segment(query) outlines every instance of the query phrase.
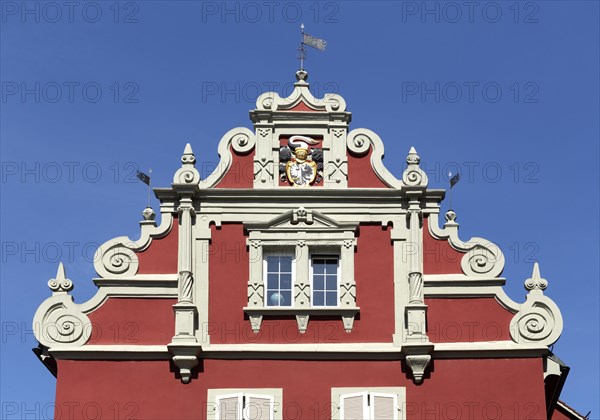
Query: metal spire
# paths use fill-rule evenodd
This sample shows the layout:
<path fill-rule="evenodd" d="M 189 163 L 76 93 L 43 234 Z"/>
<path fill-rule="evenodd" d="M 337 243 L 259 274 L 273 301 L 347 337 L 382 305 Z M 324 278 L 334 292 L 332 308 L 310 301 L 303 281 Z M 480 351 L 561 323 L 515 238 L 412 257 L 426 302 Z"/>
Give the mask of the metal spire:
<path fill-rule="evenodd" d="M 300 27 L 301 29 L 301 41 L 300 46 L 298 49 L 299 53 L 298 57 L 300 61 L 300 71 L 304 71 L 304 61 L 306 57 L 306 51 L 304 41 L 304 24 L 302 23 Z"/>

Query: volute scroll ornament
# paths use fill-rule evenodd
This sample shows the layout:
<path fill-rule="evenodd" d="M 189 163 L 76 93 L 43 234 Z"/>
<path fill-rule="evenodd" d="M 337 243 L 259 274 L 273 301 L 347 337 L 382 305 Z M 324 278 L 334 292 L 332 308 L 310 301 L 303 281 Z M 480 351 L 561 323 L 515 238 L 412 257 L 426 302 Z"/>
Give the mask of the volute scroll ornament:
<path fill-rule="evenodd" d="M 137 273 L 139 264 L 137 256 L 132 250 L 122 243 L 116 243 L 108 247 L 101 246 L 96 252 L 94 259 L 94 264 L 96 271 L 100 277 L 130 277 Z"/>
<path fill-rule="evenodd" d="M 529 291 L 525 303 L 520 306 L 520 310 L 513 318 L 510 325 L 510 332 L 512 340 L 518 343 L 534 343 L 549 346 L 556 342 L 562 333 L 563 325 L 562 316 L 558 307 L 551 299 L 544 295 L 544 291 L 549 283 L 541 277 L 538 262 L 534 264 L 532 277 L 526 280 L 524 284 L 525 289 Z"/>
<path fill-rule="evenodd" d="M 64 265 L 60 262 L 56 277 L 49 280 L 48 285 L 52 292 L 52 296 L 42 303 L 34 315 L 33 326 L 34 334 L 39 343 L 48 348 L 71 346 L 81 346 L 89 340 L 92 332 L 92 326 L 89 319 L 73 301 L 73 297 L 68 294 L 73 288 L 73 282 L 65 276 Z"/>

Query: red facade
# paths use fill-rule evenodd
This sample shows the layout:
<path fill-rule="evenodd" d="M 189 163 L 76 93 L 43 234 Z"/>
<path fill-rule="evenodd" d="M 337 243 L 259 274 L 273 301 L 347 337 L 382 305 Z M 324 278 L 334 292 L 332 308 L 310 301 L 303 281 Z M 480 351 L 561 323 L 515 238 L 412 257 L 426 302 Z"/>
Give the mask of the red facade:
<path fill-rule="evenodd" d="M 427 175 L 419 168 L 419 155 L 411 148 L 402 179 L 397 179 L 382 165 L 383 143 L 370 129 L 349 129 L 351 116 L 342 97 L 335 95 L 314 99 L 301 70 L 293 94 L 285 99 L 274 93 L 262 94 L 250 115 L 255 129 L 238 128 L 225 133 L 219 147 L 222 162 L 208 178 L 200 179 L 191 147 L 187 145 L 171 188 L 154 190 L 161 203 L 159 225 L 151 208 L 144 211 L 140 239 L 115 238 L 100 247 L 95 258 L 99 291 L 91 301 L 76 305 L 68 293 L 73 287 L 61 268 L 49 285 L 53 293 L 40 307 L 34 320 L 40 358 L 57 375 L 56 419 L 102 418 L 177 419 L 219 418 L 288 419 L 371 418 L 420 419 L 518 419 L 581 418 L 557 399 L 569 369 L 548 350 L 563 330 L 561 312 L 544 293 L 548 284 L 536 266 L 524 285 L 528 292 L 526 303 L 514 303 L 502 290 L 504 258 L 496 245 L 481 238 L 459 239 L 455 212 L 449 211 L 440 221 L 440 205 L 445 191 L 428 189 Z"/>

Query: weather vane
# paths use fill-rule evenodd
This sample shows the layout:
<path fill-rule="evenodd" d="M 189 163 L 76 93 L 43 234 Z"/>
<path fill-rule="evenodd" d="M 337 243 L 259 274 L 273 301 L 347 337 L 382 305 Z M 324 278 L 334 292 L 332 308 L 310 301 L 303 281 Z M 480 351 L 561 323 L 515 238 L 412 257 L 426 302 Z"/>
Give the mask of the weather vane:
<path fill-rule="evenodd" d="M 303 71 L 304 69 L 304 61 L 306 58 L 306 52 L 305 45 L 323 51 L 325 50 L 327 43 L 324 39 L 319 38 L 309 35 L 304 32 L 304 24 L 302 23 L 300 27 L 301 29 L 301 40 L 300 47 L 297 49 L 299 50 L 300 70 Z"/>

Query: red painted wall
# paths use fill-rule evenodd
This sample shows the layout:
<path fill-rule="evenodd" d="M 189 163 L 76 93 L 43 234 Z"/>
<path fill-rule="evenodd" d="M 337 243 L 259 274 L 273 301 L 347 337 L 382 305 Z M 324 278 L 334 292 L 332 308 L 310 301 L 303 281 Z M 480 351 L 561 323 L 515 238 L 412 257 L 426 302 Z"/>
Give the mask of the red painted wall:
<path fill-rule="evenodd" d="M 511 340 L 510 335 L 510 322 L 514 315 L 499 304 L 493 296 L 488 298 L 426 298 L 424 302 L 428 305 L 427 322 L 427 333 L 431 341 L 436 343 L 445 342 L 470 342 Z"/>
<path fill-rule="evenodd" d="M 174 334 L 174 312 L 172 307 L 177 301 L 176 299 L 156 298 L 110 298 L 97 309 L 88 315 L 92 325 L 92 334 L 87 344 L 134 345 L 148 344 L 165 345 L 169 343 Z"/>
<path fill-rule="evenodd" d="M 390 244 L 389 233 L 379 225 L 360 225 L 355 261 L 355 276 L 357 291 L 357 305 L 361 308 L 360 319 L 356 319 L 351 333 L 345 333 L 341 317 L 327 318 L 312 316 L 305 334 L 299 334 L 295 317 L 278 318 L 264 317 L 260 333 L 256 334 L 251 330 L 249 321 L 244 318 L 243 307 L 247 305 L 247 284 L 249 273 L 248 252 L 246 248 L 246 238 L 241 224 L 224 224 L 220 229 L 213 226 L 209 262 L 209 333 L 211 337 L 211 343 L 280 343 L 391 342 L 394 329 L 393 276 L 393 250 Z"/>
<path fill-rule="evenodd" d="M 363 156 L 359 156 L 354 154 L 349 151 L 347 152 L 348 162 L 348 187 L 355 188 L 390 188 L 381 181 L 375 173 L 371 165 L 371 160 L 372 148 Z"/>
<path fill-rule="evenodd" d="M 171 230 L 166 236 L 160 239 L 153 239 L 148 248 L 141 252 L 136 253 L 139 261 L 138 274 L 170 274 L 177 273 L 177 259 L 178 237 L 179 230 L 178 227 L 178 216 L 174 214 Z"/>
<path fill-rule="evenodd" d="M 430 221 L 429 217 L 425 217 L 423 221 L 423 270 L 424 274 L 463 274 L 461 266 L 461 260 L 464 254 L 453 249 L 450 245 L 447 240 L 438 240 L 432 237 L 427 226 Z"/>
<path fill-rule="evenodd" d="M 329 419 L 331 411 L 331 387 L 392 386 L 406 387 L 407 402 L 405 408 L 408 419 L 545 419 L 545 403 L 542 377 L 543 373 L 541 359 L 478 359 L 474 360 L 434 360 L 431 373 L 421 385 L 416 385 L 407 377 L 405 365 L 398 361 L 342 361 L 204 360 L 197 378 L 186 385 L 175 378 L 174 370 L 168 361 L 59 361 L 55 419 L 101 418 L 106 419 L 200 419 L 206 417 L 207 389 L 212 388 L 283 388 L 283 407 L 279 407 L 285 419 Z"/>
<path fill-rule="evenodd" d="M 325 112 L 323 111 L 316 111 L 316 110 L 309 107 L 305 102 L 301 101 L 299 103 L 292 108 L 287 111 L 300 112 L 298 111 L 303 112 L 309 111 L 307 112 Z"/>
<path fill-rule="evenodd" d="M 251 151 L 246 154 L 238 154 L 231 148 L 230 148 L 233 158 L 231 166 L 221 181 L 217 184 L 216 188 L 253 188 L 254 170 L 254 151 Z"/>
<path fill-rule="evenodd" d="M 554 411 L 552 415 L 551 420 L 569 420 L 573 419 L 573 417 L 567 414 L 568 413 L 562 410 L 562 409 L 557 407 Z"/>

